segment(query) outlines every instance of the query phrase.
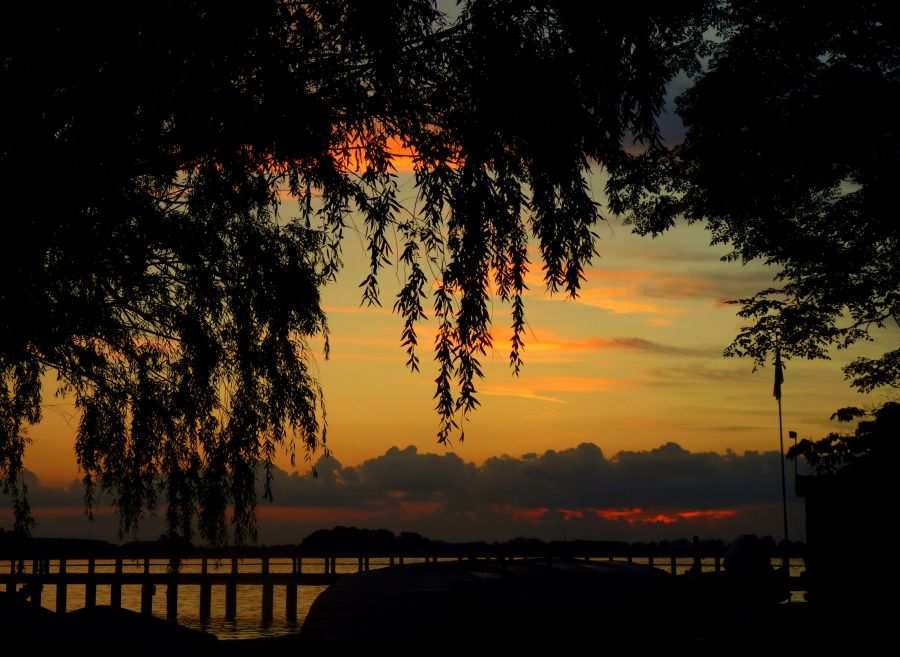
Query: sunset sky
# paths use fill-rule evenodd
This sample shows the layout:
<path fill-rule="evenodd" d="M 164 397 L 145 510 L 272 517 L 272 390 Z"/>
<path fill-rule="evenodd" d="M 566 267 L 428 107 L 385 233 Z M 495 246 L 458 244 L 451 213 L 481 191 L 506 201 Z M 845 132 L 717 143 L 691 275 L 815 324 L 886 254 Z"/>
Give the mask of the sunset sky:
<path fill-rule="evenodd" d="M 497 300 L 493 306 L 495 351 L 485 359 L 485 377 L 479 388 L 480 408 L 465 425 L 465 439 L 446 447 L 435 444 L 438 419 L 434 409 L 433 326 L 426 321 L 420 328 L 421 373 L 408 372 L 400 342 L 401 320 L 390 310 L 404 273 L 392 267 L 382 272 L 382 308 L 360 307 L 360 284 L 366 269 L 363 228 L 348 237 L 341 280 L 322 291 L 331 329 L 331 359 L 326 361 L 318 343 L 316 367 L 326 392 L 329 448 L 335 458 L 320 462 L 318 480 L 308 477 L 310 466 L 300 458 L 294 471 L 286 455 L 280 456 L 275 505 L 261 509 L 261 541 L 298 540 L 314 528 L 348 523 L 420 531 L 436 537 L 500 539 L 518 535 L 624 538 L 780 532 L 780 492 L 776 454 L 778 443 L 777 405 L 772 395 L 772 366 L 753 372 L 752 362 L 722 358 L 722 351 L 742 326 L 735 307 L 723 303 L 771 285 L 775 271 L 760 265 L 720 261 L 727 248 L 710 246 L 703 226 L 681 226 L 659 239 L 637 237 L 616 217 L 598 225 L 599 251 L 577 301 L 545 292 L 537 253 L 533 253 L 526 298 L 529 329 L 521 376 L 513 377 L 508 366 L 509 308 Z M 105 507 L 92 527 L 84 520 L 72 443 L 77 419 L 70 399 L 53 398 L 49 382 L 44 421 L 34 429 L 25 467 L 38 478 L 30 485 L 39 535 L 65 533 L 115 539 L 114 520 Z M 835 428 L 828 416 L 841 405 L 876 405 L 888 399 L 885 393 L 864 397 L 855 394 L 843 379 L 840 365 L 862 354 L 875 355 L 897 342 L 898 330 L 883 331 L 877 342 L 834 354 L 831 362 L 788 362 L 783 400 L 785 429 L 816 438 Z M 409 172 L 398 173 L 412 209 L 415 193 Z M 150 519 L 146 536 L 158 536 L 159 522 Z M 596 199 L 602 202 L 602 179 L 593 179 Z M 290 216 L 290 201 L 281 210 Z"/>
<path fill-rule="evenodd" d="M 344 271 L 321 295 L 329 319 L 331 358 L 325 361 L 321 341 L 311 344 L 326 397 L 330 459 L 319 462 L 317 481 L 300 454 L 294 469 L 286 453 L 279 455 L 274 504 L 260 509 L 260 541 L 296 541 L 315 528 L 346 524 L 415 531 L 446 539 L 501 539 L 522 535 L 549 538 L 652 538 L 697 535 L 728 538 L 742 532 L 781 534 L 781 512 L 777 411 L 771 365 L 754 372 L 753 362 L 721 356 L 742 325 L 735 306 L 724 303 L 773 285 L 777 271 L 758 263 L 724 262 L 727 246 L 711 246 L 703 225 L 681 225 L 659 238 L 639 237 L 605 210 L 603 173 L 594 171 L 590 188 L 606 219 L 597 225 L 598 251 L 577 300 L 545 292 L 538 249 L 533 245 L 525 298 L 528 329 L 522 374 L 514 378 L 508 365 L 510 307 L 496 299 L 492 306 L 494 349 L 484 360 L 485 379 L 479 385 L 480 408 L 465 424 L 465 441 L 437 445 L 438 416 L 434 408 L 433 322 L 419 326 L 421 372 L 409 372 L 401 342 L 402 320 L 390 310 L 406 272 L 389 266 L 381 274 L 382 308 L 362 307 L 360 283 L 366 274 L 365 229 L 359 217 L 351 217 L 344 245 Z M 73 444 L 78 419 L 71 399 L 54 398 L 55 382 L 47 377 L 43 423 L 29 430 L 33 441 L 25 455 L 37 535 L 74 535 L 116 539 L 116 521 L 103 502 L 94 525 L 86 523 Z M 840 366 L 862 355 L 877 356 L 898 344 L 900 330 L 895 326 L 874 334 L 876 341 L 833 353 L 830 361 L 789 361 L 784 375 L 784 428 L 814 439 L 841 427 L 828 420 L 833 410 L 846 405 L 876 406 L 891 399 L 889 391 L 861 397 L 846 384 Z M 660 124 L 666 142 L 678 143 L 684 133 L 671 101 L 689 83 L 681 76 L 673 82 Z M 416 194 L 408 156 L 395 159 L 403 206 L 415 213 Z M 162 525 L 151 517 L 141 535 L 155 539 Z M 296 214 L 292 199 L 284 197 L 280 211 L 282 220 Z M 803 536 L 795 500 L 793 539 Z M 9 507 L 0 512 L 0 526 L 11 526 Z"/>

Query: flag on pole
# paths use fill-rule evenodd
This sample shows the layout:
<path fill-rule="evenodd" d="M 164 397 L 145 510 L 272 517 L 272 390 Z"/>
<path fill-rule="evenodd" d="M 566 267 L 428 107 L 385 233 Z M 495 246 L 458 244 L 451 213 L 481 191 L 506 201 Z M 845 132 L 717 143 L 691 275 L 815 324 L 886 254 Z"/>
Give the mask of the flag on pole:
<path fill-rule="evenodd" d="M 773 394 L 776 400 L 781 400 L 781 387 L 784 381 L 783 366 L 780 353 L 780 349 L 776 349 L 774 385 Z"/>

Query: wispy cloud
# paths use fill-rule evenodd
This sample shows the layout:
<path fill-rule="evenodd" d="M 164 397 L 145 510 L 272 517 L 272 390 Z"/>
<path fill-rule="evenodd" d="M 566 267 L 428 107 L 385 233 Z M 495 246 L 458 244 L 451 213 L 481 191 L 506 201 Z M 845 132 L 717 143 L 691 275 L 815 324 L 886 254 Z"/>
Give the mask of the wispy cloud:
<path fill-rule="evenodd" d="M 639 285 L 657 274 L 647 270 L 611 269 L 608 270 L 592 270 L 586 274 L 587 281 L 579 292 L 577 303 L 609 311 L 618 314 L 639 314 L 672 315 L 683 314 L 683 309 L 644 299 Z M 545 300 L 568 301 L 568 297 L 561 292 L 551 296 L 544 290 L 545 286 L 540 272 L 532 271 L 525 280 L 531 290 L 530 296 L 539 296 Z"/>
<path fill-rule="evenodd" d="M 589 288 L 582 291 L 578 298 L 580 303 L 592 307 L 609 311 L 615 314 L 646 314 L 671 316 L 684 314 L 686 310 L 666 305 L 636 300 L 641 295 L 633 294 L 627 290 L 618 290 L 610 288 Z"/>
<path fill-rule="evenodd" d="M 479 388 L 479 393 L 487 396 L 508 397 L 527 399 L 547 402 L 559 404 L 567 404 L 564 400 L 546 395 L 540 394 L 530 387 L 514 385 L 484 385 Z"/>
<path fill-rule="evenodd" d="M 663 384 L 677 384 L 687 381 L 705 381 L 712 382 L 749 383 L 750 366 L 740 363 L 731 366 L 716 364 L 676 365 L 643 370 L 643 372 L 647 377 Z M 702 353 L 712 355 L 716 352 L 710 350 Z"/>
<path fill-rule="evenodd" d="M 551 376 L 547 377 L 537 377 L 533 379 L 531 384 L 537 391 L 577 393 L 595 392 L 640 385 L 639 381 L 625 379 L 594 377 L 564 376 Z"/>
<path fill-rule="evenodd" d="M 690 348 L 686 348 L 668 345 L 638 337 L 593 337 L 585 340 L 584 343 L 590 347 L 596 349 L 617 349 L 631 351 L 640 351 L 656 353 L 679 354 L 694 354 L 697 350 Z"/>
<path fill-rule="evenodd" d="M 682 303 L 692 301 L 708 301 L 714 305 L 722 305 L 728 300 L 750 296 L 758 290 L 773 285 L 774 271 L 769 268 L 751 267 L 725 271 L 719 266 L 698 266 L 692 271 L 674 273 L 650 268 L 592 268 L 585 272 L 586 280 L 578 296 L 578 303 L 610 311 L 616 314 L 647 314 L 668 317 L 687 313 Z M 548 297 L 540 272 L 529 272 L 527 280 L 533 296 L 539 295 L 557 300 L 566 300 L 564 293 Z"/>
<path fill-rule="evenodd" d="M 559 394 L 576 394 L 600 392 L 632 387 L 642 385 L 640 381 L 628 379 L 593 377 L 565 376 L 545 376 L 543 377 L 528 377 L 517 380 L 513 383 L 504 385 L 488 384 L 479 387 L 479 393 L 491 396 L 520 398 L 560 404 L 567 404 L 571 401 L 560 398 Z"/>
<path fill-rule="evenodd" d="M 707 299 L 717 304 L 723 304 L 728 300 L 750 296 L 759 290 L 773 286 L 773 275 L 771 271 L 748 269 L 737 272 L 722 272 L 722 271 L 672 275 L 659 275 L 643 282 L 640 287 L 640 294 L 650 298 L 678 300 L 702 300 Z"/>
<path fill-rule="evenodd" d="M 592 336 L 581 338 L 568 338 L 552 331 L 539 331 L 532 334 L 526 344 L 526 352 L 530 355 L 555 354 L 559 355 L 597 353 L 608 351 L 640 352 L 658 354 L 710 356 L 710 351 L 662 343 L 637 336 Z M 499 345 L 507 342 L 510 331 L 503 326 L 493 331 L 495 338 L 495 344 Z"/>

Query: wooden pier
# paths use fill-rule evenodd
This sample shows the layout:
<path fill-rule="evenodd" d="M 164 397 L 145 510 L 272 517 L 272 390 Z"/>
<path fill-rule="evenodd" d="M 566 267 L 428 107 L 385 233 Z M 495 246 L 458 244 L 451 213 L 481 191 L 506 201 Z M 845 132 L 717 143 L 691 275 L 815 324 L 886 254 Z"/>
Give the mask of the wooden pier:
<path fill-rule="evenodd" d="M 0 571 L 0 589 L 13 593 L 21 587 L 28 587 L 31 599 L 40 605 L 43 586 L 54 586 L 56 594 L 56 611 L 61 614 L 67 611 L 69 586 L 84 585 L 84 608 L 97 606 L 97 586 L 109 586 L 111 607 L 120 608 L 122 603 L 122 587 L 128 585 L 141 586 L 141 613 L 152 614 L 154 597 L 159 587 L 164 586 L 166 593 L 166 618 L 176 621 L 178 614 L 179 586 L 200 586 L 200 618 L 210 619 L 213 586 L 223 587 L 225 592 L 225 619 L 232 620 L 237 616 L 237 586 L 252 586 L 261 588 L 263 622 L 271 622 L 274 616 L 274 587 L 285 586 L 285 618 L 290 624 L 297 621 L 297 590 L 299 586 L 316 586 L 331 585 L 339 576 L 334 570 L 333 560 L 325 560 L 324 572 L 302 572 L 302 559 L 294 558 L 290 572 L 271 572 L 269 557 L 263 557 L 257 561 L 259 572 L 241 572 L 238 557 L 230 558 L 231 568 L 225 572 L 210 569 L 210 563 L 219 560 L 204 558 L 200 560 L 200 572 L 151 572 L 151 558 L 144 558 L 139 572 L 126 570 L 123 566 L 136 560 L 118 557 L 113 560 L 88 559 L 85 572 L 74 572 L 67 567 L 73 560 L 83 565 L 84 559 L 8 560 L 9 567 Z M 97 571 L 98 561 L 113 562 L 112 572 Z"/>
<path fill-rule="evenodd" d="M 328 586 L 344 574 L 357 570 L 361 572 L 372 568 L 401 566 L 407 561 L 456 561 L 491 562 L 502 565 L 517 559 L 529 558 L 545 560 L 550 566 L 561 557 L 517 555 L 416 555 L 412 557 L 373 555 L 354 556 L 342 555 L 276 557 L 281 570 L 272 570 L 272 556 L 264 552 L 244 553 L 237 557 L 207 556 L 188 560 L 194 566 L 176 571 L 158 572 L 166 561 L 159 558 L 125 556 L 90 558 L 69 558 L 56 555 L 52 558 L 18 558 L 0 557 L 0 589 L 11 593 L 24 589 L 35 603 L 40 604 L 44 586 L 55 586 L 57 613 L 67 612 L 70 586 L 84 586 L 84 608 L 97 606 L 97 586 L 109 586 L 110 607 L 122 607 L 122 586 L 140 586 L 140 612 L 152 616 L 154 597 L 160 586 L 165 587 L 165 617 L 174 621 L 178 618 L 179 588 L 183 586 L 199 586 L 199 613 L 201 619 L 211 619 L 213 587 L 224 587 L 225 620 L 234 620 L 237 613 L 237 590 L 240 585 L 260 588 L 263 625 L 274 619 L 274 587 L 285 587 L 284 619 L 290 624 L 298 622 L 298 586 Z M 581 557 L 576 561 L 591 562 L 619 560 L 642 563 L 678 575 L 703 562 L 703 571 L 718 572 L 723 568 L 721 554 L 697 557 L 628 554 Z M 805 577 L 790 577 L 790 588 L 794 591 L 806 590 Z M 343 573 L 338 572 L 339 561 Z"/>

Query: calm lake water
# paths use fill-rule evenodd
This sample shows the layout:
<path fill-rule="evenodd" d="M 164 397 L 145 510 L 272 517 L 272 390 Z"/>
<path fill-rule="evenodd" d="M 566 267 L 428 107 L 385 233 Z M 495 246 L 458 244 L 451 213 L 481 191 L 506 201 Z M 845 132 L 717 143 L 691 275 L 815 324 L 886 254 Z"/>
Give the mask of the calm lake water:
<path fill-rule="evenodd" d="M 241 639 L 276 636 L 298 632 L 313 602 L 326 586 L 298 586 L 297 623 L 287 623 L 285 616 L 285 586 L 274 586 L 273 621 L 267 625 L 262 623 L 262 588 L 257 586 L 238 586 L 236 617 L 233 621 L 225 621 L 225 586 L 212 586 L 211 619 L 201 620 L 199 613 L 200 586 L 180 585 L 178 589 L 178 622 L 186 626 L 211 632 L 222 639 Z M 122 607 L 140 612 L 140 585 L 123 585 L 122 590 Z M 85 589 L 84 585 L 69 585 L 67 589 L 67 610 L 71 611 L 84 607 Z M 161 618 L 166 617 L 166 592 L 164 585 L 157 587 L 153 603 L 153 614 Z M 41 605 L 52 610 L 56 609 L 56 586 L 44 586 Z M 358 572 L 358 559 L 337 559 L 336 569 L 338 573 Z M 325 571 L 324 560 L 303 558 L 303 572 L 320 573 Z M 291 559 L 273 559 L 269 566 L 272 573 L 290 573 L 292 566 Z M 239 560 L 239 572 L 262 572 L 260 559 Z M 110 602 L 110 585 L 98 585 L 96 591 L 96 604 L 107 606 Z M 208 571 L 227 573 L 231 571 L 231 560 L 209 561 Z M 88 572 L 87 560 L 67 560 L 67 572 Z M 123 563 L 123 572 L 143 573 L 143 561 L 127 561 Z M 96 560 L 95 572 L 114 572 L 114 560 Z M 694 562 L 689 556 L 677 560 L 677 574 L 688 572 Z M 184 572 L 200 573 L 201 560 L 188 560 L 183 564 Z M 167 560 L 151 560 L 151 573 L 166 573 Z M 798 576 L 804 567 L 802 559 L 792 559 L 790 564 L 791 576 Z M 370 559 L 370 569 L 388 567 L 388 559 L 374 559 Z M 703 559 L 703 572 L 714 572 L 714 559 Z M 670 563 L 669 559 L 656 561 L 656 566 L 669 571 Z M 794 592 L 792 600 L 803 601 L 802 592 Z M 51 572 L 58 572 L 58 562 L 51 561 Z M 647 564 L 647 559 L 635 558 L 634 563 Z M 416 563 L 424 560 L 408 558 L 404 563 Z M 773 561 L 773 566 L 780 567 L 780 561 Z M 26 570 L 30 570 L 30 562 L 26 562 Z"/>

